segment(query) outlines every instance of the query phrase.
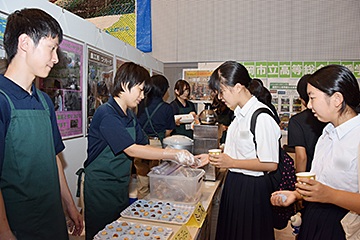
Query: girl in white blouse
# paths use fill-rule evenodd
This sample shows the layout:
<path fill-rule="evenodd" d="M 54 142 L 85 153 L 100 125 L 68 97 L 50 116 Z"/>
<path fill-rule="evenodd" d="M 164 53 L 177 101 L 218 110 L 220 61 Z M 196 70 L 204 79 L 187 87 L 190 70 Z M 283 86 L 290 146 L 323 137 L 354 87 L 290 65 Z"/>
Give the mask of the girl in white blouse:
<path fill-rule="evenodd" d="M 271 200 L 272 204 L 278 206 L 288 206 L 298 200 L 303 199 L 309 202 L 303 216 L 303 221 L 298 239 L 317 239 L 338 240 L 345 239 L 345 234 L 341 225 L 340 221 L 346 214 L 350 210 L 360 213 L 360 198 L 357 171 L 357 155 L 360 139 L 360 117 L 359 112 L 360 92 L 357 80 L 348 68 L 338 65 L 329 65 L 315 72 L 308 81 L 307 91 L 310 99 L 308 106 L 319 120 L 323 122 L 329 122 L 319 139 L 316 146 L 311 171 L 316 173 L 316 180 L 299 179 L 308 185 L 296 184 L 297 190 L 292 192 L 288 191 L 274 192 Z M 287 199 L 283 202 L 278 194 L 285 194 Z"/>
<path fill-rule="evenodd" d="M 217 68 L 213 73 L 209 81 L 209 87 L 218 94 L 219 99 L 223 101 L 230 109 L 234 110 L 235 117 L 228 129 L 224 153 L 216 156 L 204 154 L 198 156 L 202 161 L 203 165 L 209 163 L 220 168 L 229 168 L 224 185 L 219 212 L 216 239 L 233 240 L 231 239 L 273 240 L 274 236 L 270 198 L 271 192 L 268 190 L 266 181 L 264 177 L 264 171 L 273 171 L 277 169 L 279 150 L 278 141 L 281 135 L 279 127 L 273 118 L 267 114 L 260 114 L 257 119 L 255 131 L 257 145 L 256 149 L 253 140 L 253 136 L 250 130 L 250 122 L 252 114 L 259 108 L 269 108 L 257 100 L 257 98 L 251 94 L 249 90 L 252 80 L 249 76 L 247 69 L 242 65 L 234 61 L 227 61 Z"/>

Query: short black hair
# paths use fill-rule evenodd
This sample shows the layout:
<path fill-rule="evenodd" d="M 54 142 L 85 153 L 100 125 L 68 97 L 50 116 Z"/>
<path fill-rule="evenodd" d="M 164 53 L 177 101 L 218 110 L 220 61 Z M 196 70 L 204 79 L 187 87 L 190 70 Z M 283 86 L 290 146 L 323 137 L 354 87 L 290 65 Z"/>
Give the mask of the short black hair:
<path fill-rule="evenodd" d="M 155 98 L 159 97 L 162 98 L 165 94 L 169 87 L 169 83 L 166 77 L 162 75 L 155 75 L 151 77 L 152 83 L 152 87 L 148 95 L 149 98 Z"/>
<path fill-rule="evenodd" d="M 358 81 L 350 70 L 344 66 L 340 65 L 328 65 L 314 72 L 311 77 L 307 80 L 309 84 L 323 92 L 329 96 L 332 96 L 334 93 L 339 92 L 343 95 L 344 100 L 342 106 L 340 110 L 340 114 L 343 113 L 347 105 L 357 113 L 360 112 L 359 102 L 360 104 L 360 93 Z"/>
<path fill-rule="evenodd" d="M 54 18 L 44 11 L 39 9 L 31 8 L 29 9 L 25 8 L 21 10 L 17 10 L 8 16 L 6 27 L 4 35 L 4 45 L 7 56 L 8 63 L 10 63 L 16 54 L 18 45 L 18 39 L 21 34 L 27 34 L 34 42 L 35 46 L 37 46 L 41 38 L 45 38 L 50 36 L 54 38 L 58 37 L 59 45 L 62 41 L 63 37 L 63 33 L 61 28 L 58 22 Z"/>
<path fill-rule="evenodd" d="M 184 88 L 188 90 L 189 90 L 189 97 L 190 95 L 190 86 L 188 82 L 184 80 L 181 79 L 177 81 L 174 87 L 174 90 L 178 90 L 179 94 L 180 97 L 184 92 Z"/>
<path fill-rule="evenodd" d="M 309 97 L 307 93 L 307 89 L 308 79 L 310 78 L 311 74 L 307 74 L 300 78 L 297 84 L 297 91 L 300 97 L 300 98 L 304 100 L 306 104 L 307 105 L 309 101 Z"/>
<path fill-rule="evenodd" d="M 130 91 L 133 86 L 139 85 L 145 82 L 144 87 L 144 94 L 146 94 L 150 91 L 151 87 L 151 81 L 149 73 L 145 68 L 135 63 L 131 62 L 127 62 L 123 64 L 117 69 L 116 74 L 114 78 L 114 86 L 112 91 L 111 94 L 113 97 L 117 97 L 121 92 L 124 92 L 123 86 L 127 86 Z"/>

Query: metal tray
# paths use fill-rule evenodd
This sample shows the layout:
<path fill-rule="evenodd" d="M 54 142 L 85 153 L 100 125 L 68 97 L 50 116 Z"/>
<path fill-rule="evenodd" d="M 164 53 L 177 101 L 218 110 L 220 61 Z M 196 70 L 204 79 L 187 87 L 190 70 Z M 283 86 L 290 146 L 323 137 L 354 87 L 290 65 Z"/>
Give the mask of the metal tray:
<path fill-rule="evenodd" d="M 195 209 L 195 205 L 188 205 L 169 202 L 156 200 L 146 200 L 142 199 L 136 201 L 129 206 L 123 211 L 121 212 L 121 216 L 125 218 L 139 219 L 148 221 L 152 221 L 162 223 L 168 223 L 182 225 L 185 223 L 187 223 Z M 163 213 L 164 214 L 159 214 L 157 218 L 144 217 L 144 214 L 139 211 L 142 209 L 146 209 L 145 212 L 151 209 L 152 208 L 149 202 L 150 202 L 152 201 L 155 203 L 152 205 L 156 205 L 156 203 L 160 202 L 164 203 L 164 208 L 166 203 L 170 203 L 173 208 L 179 210 L 177 211 L 172 211 L 173 215 L 171 217 L 166 220 L 164 220 L 163 215 L 166 215 L 166 210 L 165 210 L 161 207 L 155 209 L 161 209 Z M 134 215 L 134 211 L 131 210 L 136 209 L 141 214 L 137 215 Z M 148 208 L 142 207 L 147 204 L 150 206 Z M 178 214 L 179 215 L 183 218 L 181 219 L 177 218 Z M 184 215 L 183 212 L 187 212 L 189 214 Z M 140 207 L 136 207 L 140 205 L 142 206 Z"/>
<path fill-rule="evenodd" d="M 102 230 L 97 233 L 94 238 L 95 240 L 114 239 L 125 239 L 123 238 L 127 237 L 130 239 L 154 239 L 155 236 L 160 236 L 160 240 L 168 240 L 171 235 L 174 229 L 161 226 L 147 224 L 133 223 L 121 220 L 117 220 L 108 225 Z M 125 222 L 129 225 L 126 227 L 122 227 L 125 229 L 121 232 L 116 231 L 117 226 L 122 226 L 120 225 Z M 143 232 L 149 232 L 150 234 L 149 236 L 145 237 L 143 237 Z M 130 233 L 132 230 L 136 232 L 136 234 L 132 235 Z M 158 230 L 159 228 L 163 228 L 163 232 L 159 232 Z M 149 230 L 146 230 L 146 227 L 150 227 L 153 229 Z M 109 229 L 110 225 L 114 227 L 113 229 Z M 102 235 L 103 232 L 106 232 L 106 235 Z M 140 225 L 140 228 L 135 228 L 135 226 L 139 227 Z M 114 234 L 117 234 L 116 237 L 114 237 Z"/>

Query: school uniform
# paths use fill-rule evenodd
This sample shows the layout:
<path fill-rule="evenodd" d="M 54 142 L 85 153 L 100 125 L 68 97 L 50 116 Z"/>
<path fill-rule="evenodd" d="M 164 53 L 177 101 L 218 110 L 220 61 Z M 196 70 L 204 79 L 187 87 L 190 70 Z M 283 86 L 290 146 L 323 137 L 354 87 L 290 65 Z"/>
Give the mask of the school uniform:
<path fill-rule="evenodd" d="M 64 148 L 58 128 L 53 104 L 50 98 L 32 85 L 32 95 L 18 85 L 0 74 L 0 175 L 0 186 L 3 197 L 8 221 L 11 230 L 18 239 L 68 239 L 67 229 L 61 199 L 60 187 L 56 157 Z"/>
<path fill-rule="evenodd" d="M 195 106 L 191 101 L 185 100 L 185 106 L 183 106 L 181 102 L 176 98 L 175 99 L 175 100 L 170 103 L 170 104 L 173 109 L 173 111 L 174 115 L 183 114 L 187 114 L 191 112 L 196 112 L 195 107 Z M 176 128 L 172 133 L 172 135 L 183 135 L 193 138 L 193 131 L 190 127 L 190 124 L 180 124 L 180 126 L 176 126 Z"/>
<path fill-rule="evenodd" d="M 139 104 L 137 113 L 138 121 L 140 125 L 145 133 L 149 138 L 149 144 L 156 147 L 162 148 L 162 142 L 165 137 L 166 130 L 172 130 L 176 128 L 174 117 L 173 110 L 169 103 L 165 103 L 161 97 L 155 98 L 146 98 Z M 145 159 L 135 158 L 134 163 L 137 173 L 137 189 L 138 199 L 143 198 L 150 193 L 149 186 L 149 178 L 147 175 L 150 171 L 152 167 L 158 166 L 161 160 L 149 160 Z"/>
<path fill-rule="evenodd" d="M 143 129 L 146 134 L 151 137 L 155 137 L 164 138 L 166 130 L 172 130 L 176 128 L 173 110 L 169 103 L 164 102 L 162 98 L 158 97 L 160 98 L 155 98 L 145 99 L 139 104 L 138 109 L 137 115 L 139 123 Z M 149 117 L 152 115 L 151 119 Z"/>
<path fill-rule="evenodd" d="M 306 171 L 309 172 L 311 167 L 311 162 L 312 164 L 316 144 L 319 137 L 321 136 L 323 128 L 325 127 L 326 123 L 320 122 L 314 115 L 310 109 L 306 109 L 290 118 L 288 126 L 288 147 L 295 147 L 299 146 L 304 147 L 306 151 L 307 157 Z"/>
<path fill-rule="evenodd" d="M 110 97 L 107 103 L 103 104 L 97 109 L 91 122 L 88 137 L 88 157 L 84 164 L 85 169 L 84 188 L 85 219 L 86 235 L 86 239 L 93 239 L 94 235 L 108 224 L 119 218 L 120 214 L 129 204 L 129 182 L 131 173 L 131 169 L 132 158 L 125 154 L 123 150 L 134 144 L 146 145 L 146 141 L 142 132 L 141 126 L 137 123 L 135 114 L 129 109 L 124 113 L 113 97 Z"/>
<path fill-rule="evenodd" d="M 360 140 L 360 114 L 337 127 L 329 123 L 324 129 L 322 134 L 318 140 L 315 150 L 314 159 L 312 165 L 311 172 L 316 173 L 316 180 L 332 188 L 357 193 L 359 193 L 357 169 L 357 153 Z M 338 240 L 345 239 L 345 234 L 341 225 L 340 221 L 349 211 L 333 204 L 328 204 L 308 202 L 308 205 L 302 217 L 302 223 L 299 235 L 299 240 L 311 239 L 316 240 L 324 239 L 331 240 Z"/>
<path fill-rule="evenodd" d="M 246 239 L 258 240 L 274 239 L 273 225 L 272 220 L 272 212 L 270 200 L 270 194 L 263 172 L 259 171 L 253 171 L 242 169 L 230 168 L 225 181 L 220 205 L 216 237 L 217 240 Z M 252 115 L 258 108 L 266 107 L 253 96 L 241 109 L 238 105 L 234 112 L 235 117 L 229 127 L 225 144 L 224 152 L 234 159 L 242 160 L 259 158 L 260 162 L 271 162 L 278 163 L 279 150 L 278 141 L 281 135 L 279 126 L 269 114 L 261 114 L 258 116 L 255 130 L 257 146 L 256 150 L 253 140 L 253 136 L 250 130 L 250 122 Z"/>
<path fill-rule="evenodd" d="M 167 103 L 162 100 L 162 98 L 152 98 L 150 99 L 145 99 L 140 103 L 138 107 L 138 111 L 137 115 L 139 123 L 145 133 L 149 138 L 149 144 L 157 147 L 162 148 L 162 142 L 165 137 L 166 130 L 172 130 L 176 128 L 172 107 Z M 160 161 L 158 160 L 135 159 L 134 163 L 138 174 L 142 176 L 147 176 L 151 168 L 158 165 Z M 148 182 L 147 184 L 147 191 L 148 189 Z"/>

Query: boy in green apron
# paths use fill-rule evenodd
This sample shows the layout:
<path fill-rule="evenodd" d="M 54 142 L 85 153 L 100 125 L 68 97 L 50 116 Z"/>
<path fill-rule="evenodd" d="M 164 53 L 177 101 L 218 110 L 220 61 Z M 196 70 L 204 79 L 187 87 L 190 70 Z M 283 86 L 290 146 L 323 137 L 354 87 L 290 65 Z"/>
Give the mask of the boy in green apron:
<path fill-rule="evenodd" d="M 48 96 L 36 88 L 33 82 L 36 77 L 46 78 L 51 69 L 58 61 L 57 50 L 62 38 L 62 30 L 57 21 L 44 11 L 37 9 L 23 9 L 9 15 L 4 36 L 4 44 L 9 65 L 4 75 L 0 75 L 0 194 L 0 239 L 68 239 L 68 233 L 62 203 L 62 199 L 71 220 L 70 225 L 74 235 L 80 235 L 83 228 L 82 216 L 77 210 L 70 193 L 58 155 L 64 148 L 57 125 L 53 103 Z"/>
<path fill-rule="evenodd" d="M 120 217 L 120 213 L 129 205 L 129 183 L 131 171 L 131 165 L 134 157 L 152 160 L 167 159 L 174 160 L 185 165 L 196 165 L 200 162 L 194 158 L 192 154 L 185 150 L 171 149 L 163 149 L 148 145 L 143 133 L 141 127 L 136 120 L 136 116 L 129 108 L 135 108 L 144 97 L 144 92 L 148 91 L 151 85 L 148 71 L 139 65 L 131 62 L 127 62 L 120 66 L 115 75 L 113 89 L 108 101 L 97 109 L 91 122 L 88 137 L 88 157 L 84 164 L 85 175 L 84 182 L 85 224 L 86 240 L 92 240 L 95 234 L 107 225 Z"/>

